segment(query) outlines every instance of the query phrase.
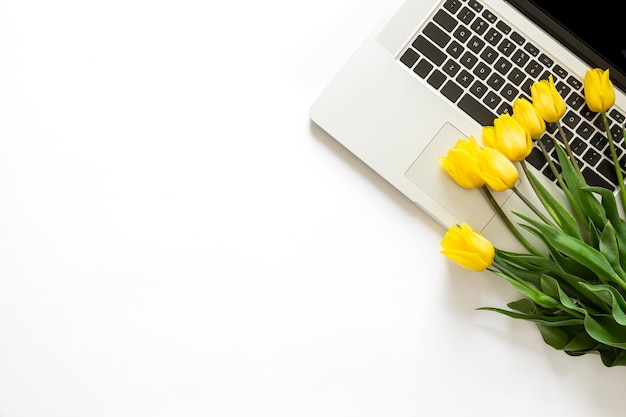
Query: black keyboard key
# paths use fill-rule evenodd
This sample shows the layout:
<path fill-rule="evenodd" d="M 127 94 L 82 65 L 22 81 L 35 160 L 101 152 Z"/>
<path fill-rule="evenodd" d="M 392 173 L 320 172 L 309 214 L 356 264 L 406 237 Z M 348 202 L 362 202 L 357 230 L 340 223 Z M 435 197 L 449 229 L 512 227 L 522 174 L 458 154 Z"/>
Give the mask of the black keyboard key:
<path fill-rule="evenodd" d="M 458 23 L 456 19 L 451 16 L 444 10 L 440 10 L 434 15 L 433 19 L 447 31 L 450 32 L 455 28 Z"/>
<path fill-rule="evenodd" d="M 578 127 L 576 130 L 577 135 L 586 140 L 589 139 L 594 132 L 594 130 L 593 126 L 583 121 Z"/>
<path fill-rule="evenodd" d="M 495 29 L 491 27 L 484 36 L 485 40 L 490 44 L 494 46 L 495 46 L 501 41 L 503 37 L 501 33 Z"/>
<path fill-rule="evenodd" d="M 515 85 L 519 87 L 522 83 L 522 82 L 526 80 L 526 76 L 521 70 L 517 68 L 513 68 L 509 74 L 508 73 L 507 79 Z"/>
<path fill-rule="evenodd" d="M 520 49 L 518 49 L 511 57 L 512 62 L 517 65 L 517 66 L 522 67 L 527 63 L 530 58 L 530 57 L 527 53 Z"/>
<path fill-rule="evenodd" d="M 568 111 L 564 116 L 562 119 L 563 123 L 571 128 L 573 128 L 578 125 L 581 119 L 581 117 L 573 112 L 574 111 Z"/>
<path fill-rule="evenodd" d="M 456 41 L 452 41 L 448 47 L 446 48 L 446 52 L 450 55 L 455 58 L 457 58 L 463 53 L 464 49 L 464 47 L 457 42 Z"/>
<path fill-rule="evenodd" d="M 498 53 L 492 48 L 488 46 L 483 50 L 483 51 L 480 56 L 483 60 L 489 64 L 491 64 L 495 61 L 498 56 Z"/>
<path fill-rule="evenodd" d="M 505 83 L 505 79 L 503 77 L 496 73 L 492 73 L 492 74 L 487 81 L 488 85 L 490 85 L 494 90 L 499 91 Z"/>
<path fill-rule="evenodd" d="M 542 152 L 539 148 L 535 146 L 532 150 L 530 154 L 524 159 L 528 162 L 535 168 L 538 170 L 540 170 L 548 164 Z"/>
<path fill-rule="evenodd" d="M 496 113 L 500 115 L 503 114 L 507 113 L 512 114 L 512 106 L 509 104 L 505 102 L 504 102 L 499 105 Z"/>
<path fill-rule="evenodd" d="M 513 41 L 514 42 L 519 45 L 523 45 L 524 41 L 525 43 L 525 38 L 517 32 L 512 32 L 514 33 L 511 33 L 510 37 Z"/>
<path fill-rule="evenodd" d="M 588 167 L 584 167 L 582 171 L 583 176 L 588 184 L 588 185 L 593 186 L 597 186 L 612 190 L 615 188 L 612 184 L 598 174 L 593 170 Z"/>
<path fill-rule="evenodd" d="M 418 75 L 423 78 L 426 78 L 427 76 L 433 68 L 433 65 L 427 61 L 423 59 L 421 59 L 414 68 L 413 71 Z"/>
<path fill-rule="evenodd" d="M 457 16 L 459 20 L 463 23 L 467 25 L 469 25 L 474 18 L 476 14 L 473 11 L 466 7 L 464 7 L 459 13 Z"/>
<path fill-rule="evenodd" d="M 583 87 L 583 83 L 579 80 L 576 78 L 572 76 L 569 76 L 567 79 L 567 83 L 571 86 L 576 90 L 581 90 Z"/>
<path fill-rule="evenodd" d="M 497 17 L 490 11 L 488 9 L 484 9 L 482 13 L 482 17 L 486 19 L 488 21 L 493 24 L 494 23 L 497 21 Z"/>
<path fill-rule="evenodd" d="M 597 171 L 605 177 L 614 184 L 617 184 L 617 177 L 613 163 L 607 160 L 602 160 L 597 167 Z"/>
<path fill-rule="evenodd" d="M 453 36 L 457 39 L 462 43 L 465 43 L 469 38 L 472 34 L 472 33 L 467 27 L 463 26 L 460 26 L 454 31 Z"/>
<path fill-rule="evenodd" d="M 470 88 L 470 92 L 477 98 L 482 98 L 485 94 L 487 92 L 487 88 L 483 83 L 479 81 L 475 81 Z"/>
<path fill-rule="evenodd" d="M 516 49 L 514 44 L 509 40 L 505 39 L 498 45 L 497 49 L 504 55 L 508 57 L 509 56 L 513 53 L 515 49 Z"/>
<path fill-rule="evenodd" d="M 499 21 L 496 23 L 496 27 L 505 34 L 509 34 L 511 30 L 511 27 L 504 22 L 503 21 Z"/>
<path fill-rule="evenodd" d="M 578 137 L 574 137 L 572 141 L 570 143 L 570 147 L 573 152 L 577 155 L 581 155 L 588 147 L 588 145 L 579 138 Z"/>
<path fill-rule="evenodd" d="M 530 43 L 526 43 L 528 44 L 524 45 L 524 50 L 525 50 L 531 55 L 535 57 L 539 55 L 539 50 L 537 47 Z"/>
<path fill-rule="evenodd" d="M 540 62 L 547 67 L 553 67 L 551 66 L 555 63 L 554 62 L 551 58 L 546 55 L 542 53 L 543 54 L 540 54 L 538 58 L 539 62 Z"/>
<path fill-rule="evenodd" d="M 602 151 L 606 148 L 608 144 L 608 140 L 603 133 L 599 132 L 597 132 L 590 138 L 589 142 L 594 148 L 601 152 Z"/>
<path fill-rule="evenodd" d="M 440 90 L 442 94 L 452 102 L 456 102 L 463 92 L 463 89 L 452 81 L 450 79 Z"/>
<path fill-rule="evenodd" d="M 531 88 L 535 81 L 536 80 L 527 78 L 522 84 L 520 87 L 520 89 L 524 95 L 528 96 L 529 98 L 531 95 Z"/>
<path fill-rule="evenodd" d="M 568 74 L 568 72 L 563 68 L 558 64 L 554 66 L 553 71 L 555 75 L 563 79 L 567 78 Z"/>
<path fill-rule="evenodd" d="M 578 110 L 585 102 L 585 100 L 583 96 L 575 92 L 571 94 L 566 98 L 566 104 L 571 108 L 575 110 Z"/>
<path fill-rule="evenodd" d="M 419 58 L 419 54 L 415 51 L 409 47 L 400 58 L 400 61 L 405 65 L 410 68 L 412 68 L 415 64 Z"/>
<path fill-rule="evenodd" d="M 482 101 L 484 103 L 491 109 L 495 109 L 502 100 L 501 97 L 498 96 L 494 93 L 490 91 L 485 97 Z"/>
<path fill-rule="evenodd" d="M 601 158 L 601 154 L 592 148 L 589 148 L 585 153 L 582 158 L 586 163 L 592 166 L 594 166 Z"/>
<path fill-rule="evenodd" d="M 538 61 L 531 60 L 526 66 L 524 69 L 527 74 L 533 79 L 538 81 L 539 80 L 544 78 L 539 76 L 544 69 L 542 65 L 537 62 Z"/>
<path fill-rule="evenodd" d="M 440 71 L 436 69 L 435 69 L 428 79 L 427 82 L 432 86 L 437 89 L 445 82 L 447 78 L 445 74 Z"/>
<path fill-rule="evenodd" d="M 478 62 L 478 58 L 474 55 L 468 51 L 459 59 L 460 63 L 468 69 L 472 69 L 477 62 Z"/>
<path fill-rule="evenodd" d="M 450 40 L 452 38 L 437 26 L 431 22 L 424 28 L 423 33 L 425 35 L 431 40 L 437 44 L 441 48 L 445 47 Z"/>
<path fill-rule="evenodd" d="M 488 66 L 483 62 L 479 62 L 473 70 L 472 72 L 478 77 L 482 80 L 485 80 L 487 77 L 491 72 L 491 70 L 489 66 Z"/>
<path fill-rule="evenodd" d="M 494 67 L 500 74 L 505 75 L 512 67 L 512 63 L 507 59 L 502 57 L 495 63 Z"/>
<path fill-rule="evenodd" d="M 500 91 L 501 96 L 506 100 L 506 101 L 511 102 L 516 98 L 519 96 L 520 92 L 518 88 L 513 85 L 509 83 L 507 83 Z"/>
<path fill-rule="evenodd" d="M 474 0 L 470 0 L 469 2 L 469 6 L 474 10 L 479 13 L 483 8 L 483 7 L 479 2 Z"/>
<path fill-rule="evenodd" d="M 439 66 L 445 62 L 446 58 L 446 54 L 443 52 L 422 35 L 421 35 L 413 42 L 413 46 L 420 52 L 433 62 L 435 65 Z"/>
<path fill-rule="evenodd" d="M 472 51 L 477 54 L 482 50 L 485 45 L 485 42 L 481 39 L 476 36 L 473 36 L 471 40 L 467 43 L 467 47 Z"/>
<path fill-rule="evenodd" d="M 473 31 L 481 35 L 486 31 L 488 27 L 488 23 L 482 19 L 480 18 L 476 18 L 471 24 L 470 26 Z"/>
<path fill-rule="evenodd" d="M 597 115 L 597 113 L 590 110 L 586 104 L 585 104 L 581 110 L 579 112 L 585 119 L 592 122 Z M 601 128 L 602 130 L 602 127 L 598 127 Z"/>
<path fill-rule="evenodd" d="M 615 109 L 613 109 L 609 112 L 609 116 L 614 119 L 617 123 L 622 124 L 625 122 L 625 116 L 621 113 Z"/>
<path fill-rule="evenodd" d="M 622 130 L 622 126 L 616 124 L 611 126 L 610 127 L 610 132 L 613 138 L 614 144 L 618 144 L 624 140 L 623 132 Z M 602 117 L 598 117 L 599 120 Z"/>
<path fill-rule="evenodd" d="M 483 126 L 492 125 L 496 116 L 495 114 L 488 109 L 482 104 L 470 95 L 464 95 L 458 103 L 458 106 L 481 125 Z"/>
<path fill-rule="evenodd" d="M 447 0 L 444 4 L 444 8 L 446 8 L 450 13 L 454 14 L 460 9 L 462 5 L 460 1 L 458 0 Z"/>
<path fill-rule="evenodd" d="M 475 78 L 475 77 L 465 70 L 462 70 L 460 74 L 457 76 L 456 80 L 462 87 L 466 87 L 467 88 L 472 83 Z"/>
<path fill-rule="evenodd" d="M 444 66 L 442 66 L 443 71 L 449 75 L 450 77 L 454 77 L 458 73 L 461 68 L 461 67 L 458 63 L 451 59 L 449 59 Z"/>
<path fill-rule="evenodd" d="M 570 87 L 562 81 L 557 81 L 559 82 L 555 83 L 555 87 L 559 93 L 564 98 L 568 96 L 571 91 L 571 87 Z"/>

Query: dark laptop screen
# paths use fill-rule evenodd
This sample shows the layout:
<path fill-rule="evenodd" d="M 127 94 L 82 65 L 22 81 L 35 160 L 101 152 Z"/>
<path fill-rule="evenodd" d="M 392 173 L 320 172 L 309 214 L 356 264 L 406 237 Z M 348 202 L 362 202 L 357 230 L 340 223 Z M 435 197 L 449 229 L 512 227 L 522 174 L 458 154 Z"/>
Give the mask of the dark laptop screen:
<path fill-rule="evenodd" d="M 604 7 L 608 2 L 594 2 L 590 5 L 561 0 L 506 0 L 527 15 L 546 31 L 566 46 L 571 49 L 592 67 L 609 68 L 611 72 L 611 78 L 617 86 L 626 91 L 626 33 L 623 28 L 626 22 L 626 18 L 621 12 L 622 6 Z"/>

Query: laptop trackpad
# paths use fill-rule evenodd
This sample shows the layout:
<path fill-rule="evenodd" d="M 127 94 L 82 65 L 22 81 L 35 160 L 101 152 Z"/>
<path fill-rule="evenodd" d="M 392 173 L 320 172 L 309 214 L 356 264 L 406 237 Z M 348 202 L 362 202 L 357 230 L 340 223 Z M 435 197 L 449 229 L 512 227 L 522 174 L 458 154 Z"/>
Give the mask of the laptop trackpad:
<path fill-rule="evenodd" d="M 449 150 L 454 146 L 458 139 L 467 138 L 464 134 L 449 123 L 445 123 L 442 127 L 405 173 L 406 177 L 457 218 L 468 223 L 474 230 L 482 230 L 496 214 L 486 199 L 484 193 L 479 189 L 466 189 L 459 186 L 448 174 L 440 164 L 440 157 L 445 156 Z M 501 206 L 510 196 L 512 191 L 500 192 L 491 191 L 493 195 Z"/>

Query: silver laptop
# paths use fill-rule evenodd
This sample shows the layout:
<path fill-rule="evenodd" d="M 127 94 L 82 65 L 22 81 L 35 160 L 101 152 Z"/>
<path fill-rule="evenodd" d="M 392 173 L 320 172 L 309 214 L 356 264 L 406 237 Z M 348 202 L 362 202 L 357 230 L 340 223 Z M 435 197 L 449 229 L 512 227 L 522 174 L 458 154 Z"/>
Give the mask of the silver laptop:
<path fill-rule="evenodd" d="M 364 42 L 312 105 L 310 115 L 312 120 L 445 227 L 465 221 L 475 229 L 496 237 L 503 227 L 479 190 L 465 190 L 456 185 L 440 167 L 439 157 L 445 155 L 458 139 L 473 135 L 480 141 L 482 125 L 491 125 L 498 114 L 511 111 L 512 99 L 521 96 L 530 97 L 530 84 L 551 74 L 568 105 L 568 111 L 562 122 L 589 183 L 618 190 L 606 138 L 599 118 L 585 107 L 582 83 L 586 70 L 591 67 L 609 68 L 616 91 L 616 105 L 609 115 L 614 136 L 622 152 L 624 143 L 620 126 L 624 121 L 626 102 L 623 90 L 626 85 L 626 36 L 619 34 L 622 23 L 619 14 L 610 12 L 611 6 L 594 1 L 594 8 L 548 0 L 405 0 Z M 527 159 L 537 173 L 556 189 L 545 160 L 537 148 Z M 512 192 L 495 194 L 505 209 L 526 210 Z M 543 141 L 550 149 L 555 127 L 550 125 Z M 521 174 L 520 190 L 531 194 Z"/>

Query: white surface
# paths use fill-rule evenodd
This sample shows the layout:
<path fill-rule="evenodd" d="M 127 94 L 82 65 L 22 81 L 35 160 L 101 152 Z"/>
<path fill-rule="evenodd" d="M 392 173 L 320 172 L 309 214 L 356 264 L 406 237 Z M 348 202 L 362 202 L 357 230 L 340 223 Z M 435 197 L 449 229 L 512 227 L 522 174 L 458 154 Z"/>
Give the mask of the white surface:
<path fill-rule="evenodd" d="M 492 275 L 465 273 L 438 254 L 443 229 L 308 121 L 308 108 L 316 96 L 390 4 L 382 0 L 256 1 L 235 2 L 116 0 L 104 2 L 0 0 L 0 417 L 243 416 L 548 416 L 623 416 L 626 368 L 604 368 L 597 356 L 572 358 L 545 345 L 532 325 L 474 309 L 486 305 L 503 306 L 518 295 Z"/>

